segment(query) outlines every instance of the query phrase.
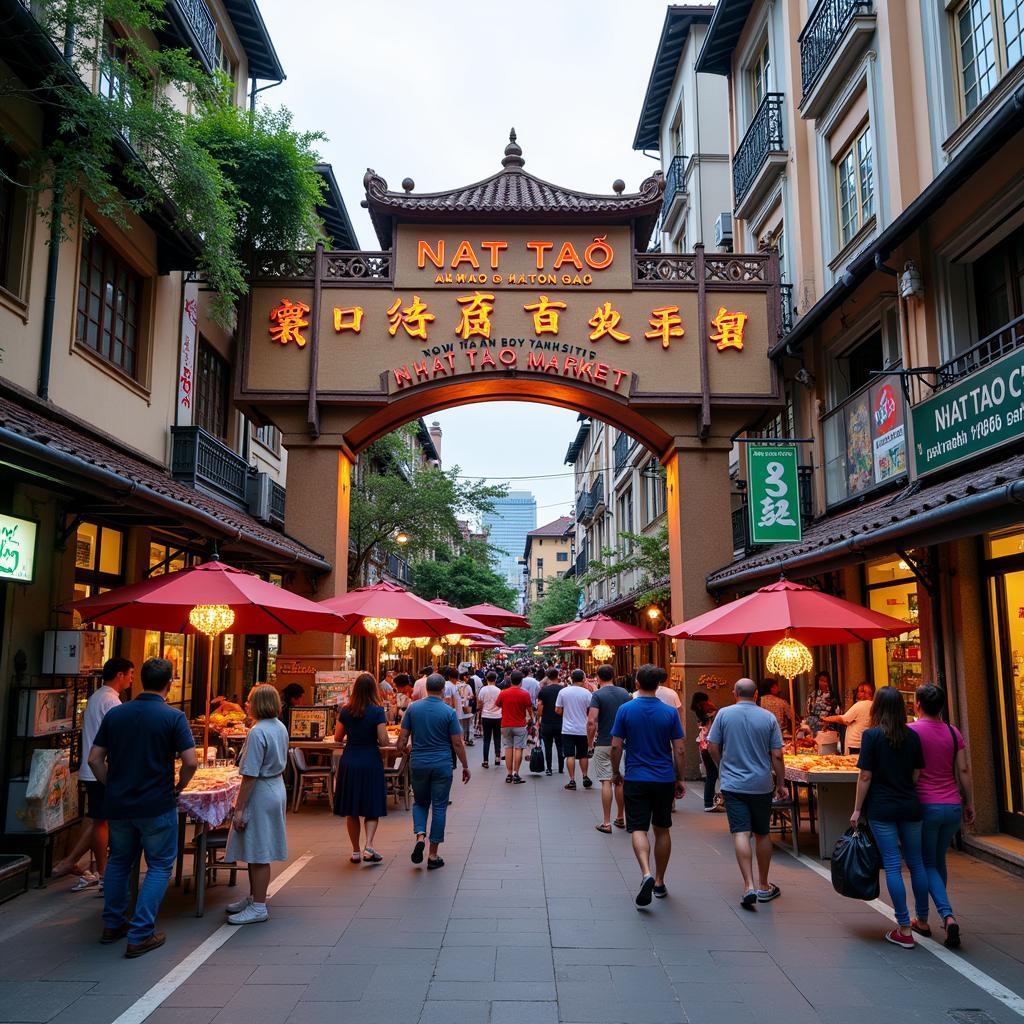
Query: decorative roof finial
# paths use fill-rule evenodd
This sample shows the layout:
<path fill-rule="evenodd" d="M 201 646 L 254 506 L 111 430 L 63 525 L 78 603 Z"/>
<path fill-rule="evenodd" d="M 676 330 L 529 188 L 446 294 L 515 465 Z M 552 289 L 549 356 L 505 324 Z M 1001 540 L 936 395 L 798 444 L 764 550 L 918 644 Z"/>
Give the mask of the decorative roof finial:
<path fill-rule="evenodd" d="M 517 144 L 515 128 L 511 128 L 509 138 L 509 144 L 505 147 L 504 156 L 501 162 L 503 167 L 507 170 L 522 168 L 525 164 L 522 154 L 522 148 Z"/>

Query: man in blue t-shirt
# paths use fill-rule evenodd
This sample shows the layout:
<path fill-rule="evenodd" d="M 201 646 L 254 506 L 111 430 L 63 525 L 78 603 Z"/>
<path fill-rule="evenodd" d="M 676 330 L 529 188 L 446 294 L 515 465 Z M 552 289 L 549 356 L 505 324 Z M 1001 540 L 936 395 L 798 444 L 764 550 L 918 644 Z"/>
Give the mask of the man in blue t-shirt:
<path fill-rule="evenodd" d="M 447 809 L 453 777 L 452 751 L 462 764 L 462 780 L 467 784 L 471 777 L 461 727 L 455 710 L 444 702 L 445 678 L 435 672 L 426 679 L 427 698 L 411 703 L 402 721 L 397 747 L 399 755 L 405 756 L 410 737 L 412 738 L 411 779 L 414 799 L 413 820 L 416 841 L 411 857 L 413 864 L 422 864 L 427 835 L 428 812 L 430 816 L 429 853 L 426 867 L 431 870 L 445 866 L 437 850 L 444 840 Z"/>
<path fill-rule="evenodd" d="M 664 879 L 671 852 L 671 817 L 673 800 L 685 796 L 683 730 L 678 713 L 658 699 L 657 690 L 661 675 L 656 665 L 642 665 L 636 675 L 638 689 L 637 698 L 624 704 L 618 709 L 611 731 L 613 784 L 622 783 L 625 803 L 626 827 L 631 834 L 633 849 L 642 873 L 641 887 L 635 899 L 637 908 L 650 905 L 652 896 L 663 898 L 668 895 Z M 650 846 L 648 831 L 653 824 L 655 836 L 654 854 L 655 874 L 650 873 Z M 623 747 L 628 751 L 625 779 L 620 774 Z"/>
<path fill-rule="evenodd" d="M 163 945 L 166 935 L 153 929 L 177 854 L 177 796 L 190 781 L 198 765 L 193 736 L 184 713 L 165 704 L 172 679 L 172 665 L 166 660 L 152 657 L 143 664 L 140 673 L 143 690 L 134 700 L 111 709 L 99 725 L 87 761 L 97 781 L 105 786 L 105 810 L 109 825 L 110 855 L 105 876 L 102 944 L 110 944 L 127 936 L 126 958 L 135 958 Z M 129 924 L 128 918 L 129 878 L 140 849 L 145 855 L 147 868 Z M 181 766 L 175 783 L 175 757 L 181 757 Z"/>

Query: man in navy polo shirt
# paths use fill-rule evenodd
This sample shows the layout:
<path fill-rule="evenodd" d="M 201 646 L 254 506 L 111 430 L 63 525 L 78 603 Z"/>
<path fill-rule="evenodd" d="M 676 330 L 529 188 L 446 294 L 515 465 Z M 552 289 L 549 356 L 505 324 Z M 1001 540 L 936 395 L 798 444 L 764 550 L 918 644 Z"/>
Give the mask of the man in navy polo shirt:
<path fill-rule="evenodd" d="M 143 664 L 140 674 L 143 690 L 134 700 L 109 711 L 100 725 L 87 760 L 98 782 L 105 785 L 105 805 L 109 828 L 110 852 L 105 878 L 102 944 L 109 944 L 127 936 L 126 958 L 134 958 L 164 945 L 165 935 L 154 930 L 155 921 L 177 854 L 177 796 L 196 772 L 197 758 L 192 732 L 182 711 L 168 707 L 165 700 L 172 681 L 172 666 L 167 660 L 152 657 Z M 133 863 L 144 852 L 147 868 L 130 924 L 127 920 L 129 878 Z M 176 785 L 174 775 L 176 755 L 183 760 Z"/>

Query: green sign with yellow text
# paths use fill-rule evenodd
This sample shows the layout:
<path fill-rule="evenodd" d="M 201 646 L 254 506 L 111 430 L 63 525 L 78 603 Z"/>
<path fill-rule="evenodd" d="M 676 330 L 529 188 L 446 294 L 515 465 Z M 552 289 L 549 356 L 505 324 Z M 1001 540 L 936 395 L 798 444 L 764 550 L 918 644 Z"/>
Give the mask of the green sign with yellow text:
<path fill-rule="evenodd" d="M 801 526 L 798 475 L 798 453 L 796 444 L 767 445 L 746 444 L 747 457 L 750 540 L 753 545 L 797 542 L 802 538 Z"/>

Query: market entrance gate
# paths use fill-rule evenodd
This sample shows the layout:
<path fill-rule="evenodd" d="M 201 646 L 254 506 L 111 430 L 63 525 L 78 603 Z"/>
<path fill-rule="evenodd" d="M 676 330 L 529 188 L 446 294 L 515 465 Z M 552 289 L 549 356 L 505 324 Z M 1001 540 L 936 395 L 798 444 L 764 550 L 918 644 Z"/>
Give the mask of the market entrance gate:
<path fill-rule="evenodd" d="M 628 433 L 659 457 L 666 470 L 673 621 L 708 610 L 706 575 L 732 559 L 729 459 L 733 435 L 781 402 L 779 377 L 767 353 L 780 334 L 779 272 L 777 254 L 667 254 L 644 252 L 662 206 L 665 179 L 658 172 L 631 194 L 616 180 L 611 196 L 562 189 L 527 173 L 513 132 L 497 175 L 449 192 L 417 193 L 410 178 L 394 193 L 372 169 L 365 174 L 366 201 L 382 250 L 361 252 L 314 251 L 264 254 L 252 269 L 250 294 L 241 318 L 236 401 L 252 418 L 278 426 L 289 454 L 286 531 L 326 557 L 335 570 L 315 583 L 318 599 L 344 591 L 347 579 L 349 486 L 353 459 L 372 441 L 403 423 L 454 405 L 503 399 L 554 404 L 601 419 Z M 283 637 L 282 662 L 298 675 L 340 667 L 343 648 L 338 636 Z M 703 671 L 737 671 L 730 648 L 691 642 L 679 645 L 677 673 L 691 686 Z M 494 435 L 495 447 L 516 443 L 513 431 Z"/>

